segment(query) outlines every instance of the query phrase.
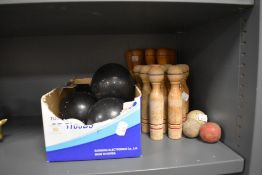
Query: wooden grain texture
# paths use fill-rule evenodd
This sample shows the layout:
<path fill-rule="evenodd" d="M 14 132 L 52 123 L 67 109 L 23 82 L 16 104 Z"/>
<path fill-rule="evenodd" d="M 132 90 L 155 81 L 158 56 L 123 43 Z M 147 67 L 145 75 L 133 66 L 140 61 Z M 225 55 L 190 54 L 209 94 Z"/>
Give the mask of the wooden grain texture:
<path fill-rule="evenodd" d="M 164 72 L 163 68 L 159 65 L 152 65 L 150 71 L 148 72 L 150 83 L 151 81 L 152 86 L 152 90 L 150 94 L 149 101 L 149 110 L 150 134 L 150 138 L 153 140 L 162 140 L 163 138 L 163 132 L 164 112 L 165 114 L 164 107 L 164 96 L 163 91 L 161 88 L 161 83 L 163 82 L 164 78 Z"/>
<path fill-rule="evenodd" d="M 168 97 L 168 134 L 169 138 L 174 139 L 180 139 L 182 136 L 182 126 L 183 110 L 182 91 L 181 85 L 181 81 L 183 78 L 183 73 L 182 69 L 178 66 L 175 65 L 168 68 L 168 77 L 171 84 L 171 88 Z"/>
<path fill-rule="evenodd" d="M 145 51 L 145 61 L 147 65 L 155 64 L 156 62 L 156 53 L 155 49 L 151 48 L 147 48 Z"/>
<path fill-rule="evenodd" d="M 187 83 L 187 79 L 189 75 L 189 66 L 185 64 L 179 64 L 179 65 L 183 72 L 183 78 L 181 82 L 182 88 L 182 92 L 186 93 L 186 94 L 190 95 L 189 87 L 188 87 Z M 187 119 L 187 115 L 189 111 L 189 99 L 185 100 L 184 98 L 183 101 L 183 121 L 184 123 Z"/>
<path fill-rule="evenodd" d="M 170 61 L 169 49 L 165 48 L 160 48 L 158 49 L 157 50 L 156 55 L 157 63 L 161 65 L 168 64 L 172 63 Z"/>
<path fill-rule="evenodd" d="M 170 66 L 173 66 L 170 64 L 164 64 L 166 65 L 161 65 L 162 69 L 163 67 L 164 73 L 164 79 L 161 83 L 161 88 L 164 98 L 164 119 L 163 128 L 163 132 L 166 133 L 167 131 L 168 125 L 167 127 L 168 119 L 167 120 L 168 112 L 168 94 L 170 89 L 170 85 L 167 75 L 167 71 Z"/>
<path fill-rule="evenodd" d="M 149 133 L 149 117 L 148 113 L 149 107 L 149 95 L 151 91 L 151 87 L 147 72 L 148 73 L 149 69 L 150 71 L 150 66 L 146 65 L 143 65 L 141 68 L 140 73 L 140 77 L 143 83 L 142 92 L 142 103 L 141 116 L 142 132 L 145 133 Z"/>

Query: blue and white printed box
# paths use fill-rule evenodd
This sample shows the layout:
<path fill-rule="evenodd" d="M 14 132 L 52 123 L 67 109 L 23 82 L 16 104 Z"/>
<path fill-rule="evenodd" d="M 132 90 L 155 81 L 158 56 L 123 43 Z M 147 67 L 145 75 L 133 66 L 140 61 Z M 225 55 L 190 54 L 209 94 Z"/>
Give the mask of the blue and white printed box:
<path fill-rule="evenodd" d="M 140 95 L 136 97 L 133 102 L 124 103 L 124 109 L 118 117 L 102 122 L 91 125 L 86 125 L 76 119 L 71 119 L 63 120 L 58 117 L 59 111 L 59 105 L 60 99 L 71 89 L 63 88 L 57 88 L 42 96 L 41 101 L 43 125 L 47 158 L 47 162 L 68 161 L 103 159 L 121 158 L 134 157 L 140 157 L 142 153 L 141 142 L 140 112 L 141 94 L 139 90 L 137 89 Z"/>

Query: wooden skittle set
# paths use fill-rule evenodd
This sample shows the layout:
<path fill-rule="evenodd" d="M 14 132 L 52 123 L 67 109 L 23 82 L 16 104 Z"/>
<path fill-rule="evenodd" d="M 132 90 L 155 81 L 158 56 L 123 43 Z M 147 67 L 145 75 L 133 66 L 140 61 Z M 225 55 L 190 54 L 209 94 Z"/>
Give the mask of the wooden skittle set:
<path fill-rule="evenodd" d="M 150 138 L 153 140 L 162 140 L 165 132 L 167 132 L 169 138 L 174 139 L 180 139 L 182 136 L 182 125 L 186 120 L 187 113 L 189 112 L 189 89 L 186 82 L 189 75 L 189 66 L 185 64 L 176 64 L 176 55 L 174 50 L 162 48 L 156 49 L 149 48 L 144 51 L 138 49 L 127 52 L 126 57 L 129 69 L 132 74 L 137 85 L 142 90 L 142 112 L 141 117 L 142 133 L 150 133 Z"/>

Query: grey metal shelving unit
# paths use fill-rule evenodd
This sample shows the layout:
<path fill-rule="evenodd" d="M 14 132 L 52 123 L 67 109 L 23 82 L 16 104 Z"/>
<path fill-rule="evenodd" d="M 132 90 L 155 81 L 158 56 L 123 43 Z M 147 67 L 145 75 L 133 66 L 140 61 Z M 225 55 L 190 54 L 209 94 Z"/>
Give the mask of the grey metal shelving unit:
<path fill-rule="evenodd" d="M 57 175 L 70 174 L 74 175 L 91 174 L 201 174 L 231 174 L 254 175 L 262 173 L 259 163 L 262 157 L 258 150 L 262 144 L 260 134 L 261 116 L 261 67 L 259 30 L 261 11 L 260 1 L 246 0 L 176 0 L 152 1 L 118 0 L 114 1 L 106 0 L 47 0 L 2 0 L 0 4 L 0 19 L 1 23 L 0 32 L 0 115 L 4 114 L 11 120 L 6 128 L 7 137 L 0 145 L 0 170 L 2 175 L 17 174 L 38 174 Z M 216 144 L 206 144 L 198 140 L 185 139 L 173 141 L 166 138 L 162 141 L 158 142 L 151 141 L 147 136 L 143 135 L 143 157 L 139 158 L 113 160 L 49 163 L 45 161 L 43 133 L 41 123 L 40 96 L 53 88 L 62 85 L 70 78 L 76 76 L 91 74 L 102 64 L 109 62 L 125 63 L 123 56 L 125 51 L 131 48 L 169 47 L 177 50 L 179 62 L 190 64 L 191 109 L 203 109 L 209 116 L 210 120 L 218 122 L 223 128 L 223 141 Z"/>

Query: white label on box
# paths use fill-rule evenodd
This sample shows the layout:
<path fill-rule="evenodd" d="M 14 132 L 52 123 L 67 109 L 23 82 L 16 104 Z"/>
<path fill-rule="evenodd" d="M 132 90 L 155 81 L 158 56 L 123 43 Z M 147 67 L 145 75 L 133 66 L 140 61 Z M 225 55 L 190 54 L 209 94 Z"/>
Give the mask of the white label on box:
<path fill-rule="evenodd" d="M 188 101 L 189 97 L 189 94 L 185 93 L 187 92 L 182 92 L 182 98 L 184 101 Z"/>
<path fill-rule="evenodd" d="M 116 134 L 120 136 L 125 136 L 126 131 L 128 127 L 128 124 L 126 122 L 120 121 L 122 122 L 119 122 L 117 127 L 116 130 Z"/>
<path fill-rule="evenodd" d="M 132 56 L 132 61 L 134 62 L 138 62 L 139 58 L 138 56 Z"/>
<path fill-rule="evenodd" d="M 203 114 L 199 114 L 198 116 L 198 120 L 206 122 L 208 121 L 208 119 L 207 115 Z"/>

